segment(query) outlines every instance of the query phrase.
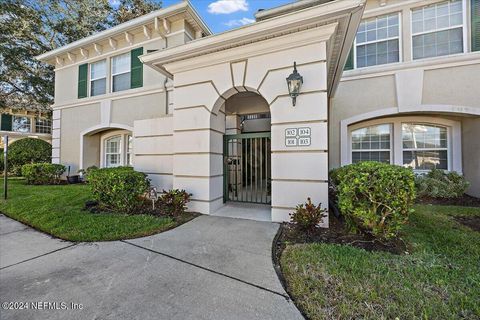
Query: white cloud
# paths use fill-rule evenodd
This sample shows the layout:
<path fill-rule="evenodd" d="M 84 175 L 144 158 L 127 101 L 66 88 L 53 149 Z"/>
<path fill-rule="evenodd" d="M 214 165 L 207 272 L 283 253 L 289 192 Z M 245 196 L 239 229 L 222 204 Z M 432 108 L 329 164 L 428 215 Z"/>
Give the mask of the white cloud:
<path fill-rule="evenodd" d="M 241 26 L 253 23 L 256 21 L 253 19 L 248 18 L 244 17 L 245 18 L 232 20 L 228 21 L 223 24 L 229 27 L 232 27 Z"/>
<path fill-rule="evenodd" d="M 210 3 L 208 7 L 208 12 L 214 14 L 228 14 L 233 13 L 239 11 L 248 11 L 248 5 L 247 0 L 217 0 L 217 1 Z"/>

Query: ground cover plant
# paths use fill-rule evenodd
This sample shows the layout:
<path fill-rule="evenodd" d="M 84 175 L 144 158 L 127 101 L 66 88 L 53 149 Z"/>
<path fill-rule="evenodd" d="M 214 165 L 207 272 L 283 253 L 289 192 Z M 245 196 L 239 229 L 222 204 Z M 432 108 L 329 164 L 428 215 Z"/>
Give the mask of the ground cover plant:
<path fill-rule="evenodd" d="M 24 179 L 9 179 L 9 197 L 7 201 L 0 199 L 0 212 L 14 219 L 59 238 L 72 241 L 100 241 L 132 238 L 150 235 L 173 228 L 193 218 L 196 214 L 185 213 L 177 217 L 163 216 L 156 216 L 144 214 L 129 214 L 100 211 L 94 214 L 84 209 L 85 203 L 93 197 L 87 184 L 63 185 L 27 185 Z M 0 187 L 0 193 L 3 194 L 3 183 Z"/>
<path fill-rule="evenodd" d="M 283 242 L 284 250 L 279 259 L 282 272 L 289 292 L 296 304 L 309 319 L 480 319 L 480 305 L 477 300 L 480 295 L 480 233 L 473 230 L 480 221 L 480 208 L 427 205 L 416 205 L 407 225 L 402 230 L 400 238 L 407 245 L 401 250 L 391 254 L 388 249 L 375 246 L 365 246 L 368 250 L 364 250 L 365 243 L 346 238 L 342 245 L 333 242 L 333 237 L 324 234 L 303 242 L 287 237 Z M 337 237 L 342 237 L 341 232 Z"/>
<path fill-rule="evenodd" d="M 444 170 L 434 169 L 425 174 L 416 177 L 415 182 L 418 196 L 422 197 L 441 198 L 449 199 L 462 197 L 468 188 L 469 184 L 464 177 L 456 172 L 445 172 Z"/>

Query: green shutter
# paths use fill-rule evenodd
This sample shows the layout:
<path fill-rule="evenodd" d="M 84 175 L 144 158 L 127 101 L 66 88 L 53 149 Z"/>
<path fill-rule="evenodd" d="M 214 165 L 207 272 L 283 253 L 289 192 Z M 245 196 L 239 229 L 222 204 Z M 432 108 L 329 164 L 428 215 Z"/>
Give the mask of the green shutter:
<path fill-rule="evenodd" d="M 11 131 L 12 129 L 12 115 L 8 114 L 2 114 L 1 117 L 1 130 L 6 131 Z"/>
<path fill-rule="evenodd" d="M 344 68 L 344 70 L 352 70 L 354 67 L 353 47 L 352 47 L 347 58 Z"/>
<path fill-rule="evenodd" d="M 138 57 L 143 54 L 143 48 L 141 47 L 142 48 L 138 48 L 131 50 L 131 88 L 138 88 L 143 86 L 143 64 Z"/>
<path fill-rule="evenodd" d="M 78 98 L 83 98 L 87 97 L 87 92 L 88 72 L 88 64 L 83 64 L 79 66 L 78 81 Z"/>
<path fill-rule="evenodd" d="M 480 0 L 471 0 L 471 31 L 472 51 L 480 51 Z"/>

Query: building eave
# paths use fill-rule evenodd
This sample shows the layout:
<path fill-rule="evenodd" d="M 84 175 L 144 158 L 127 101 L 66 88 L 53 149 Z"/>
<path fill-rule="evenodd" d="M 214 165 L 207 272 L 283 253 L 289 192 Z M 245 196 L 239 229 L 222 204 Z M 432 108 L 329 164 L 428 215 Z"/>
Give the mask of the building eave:
<path fill-rule="evenodd" d="M 146 24 L 149 23 L 156 18 L 161 18 L 163 19 L 184 12 L 188 12 L 202 30 L 204 34 L 209 35 L 213 33 L 204 22 L 189 1 L 183 1 L 178 4 L 163 8 L 108 29 L 94 34 L 58 48 L 37 56 L 34 58 L 40 61 L 47 62 L 61 55 L 65 55 L 67 53 L 109 38 L 123 33 Z"/>

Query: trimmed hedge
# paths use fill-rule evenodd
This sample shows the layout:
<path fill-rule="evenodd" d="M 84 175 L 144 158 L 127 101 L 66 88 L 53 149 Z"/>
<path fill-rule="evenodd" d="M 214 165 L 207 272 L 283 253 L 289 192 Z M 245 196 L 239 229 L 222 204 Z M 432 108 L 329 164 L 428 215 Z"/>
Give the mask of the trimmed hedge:
<path fill-rule="evenodd" d="M 65 166 L 59 164 L 43 163 L 36 163 L 34 164 L 26 164 L 22 166 L 21 173 L 26 179 L 27 184 L 42 185 L 55 184 L 59 184 L 61 175 L 65 172 Z"/>
<path fill-rule="evenodd" d="M 37 163 L 47 163 L 51 162 L 51 155 L 52 149 L 51 145 L 47 142 L 43 140 L 34 138 L 24 138 L 19 140 L 18 140 L 11 143 L 8 148 L 8 162 L 9 172 L 15 175 L 21 175 L 22 166 L 26 164 Z"/>
<path fill-rule="evenodd" d="M 456 198 L 460 197 L 465 193 L 469 186 L 469 182 L 461 175 L 455 172 L 447 172 L 437 169 L 433 169 L 425 175 L 419 176 L 416 178 L 415 183 L 417 190 L 417 194 L 420 196 L 426 196 L 436 198 Z"/>
<path fill-rule="evenodd" d="M 148 191 L 150 184 L 146 174 L 135 171 L 130 167 L 118 167 L 112 168 L 93 169 L 89 170 L 86 177 L 92 191 L 94 199 L 98 201 L 103 208 L 115 211 L 127 213 L 132 213 L 140 209 L 143 203 L 142 196 Z"/>
<path fill-rule="evenodd" d="M 367 233 L 379 238 L 392 238 L 397 236 L 403 225 L 407 222 L 409 214 L 413 211 L 411 207 L 415 198 L 415 175 L 411 169 L 378 162 L 363 162 L 343 167 L 332 171 L 331 176 L 332 181 L 337 187 L 339 208 L 346 220 L 347 224 L 352 231 Z"/>

